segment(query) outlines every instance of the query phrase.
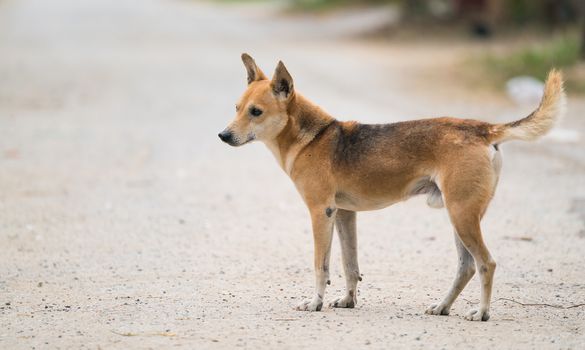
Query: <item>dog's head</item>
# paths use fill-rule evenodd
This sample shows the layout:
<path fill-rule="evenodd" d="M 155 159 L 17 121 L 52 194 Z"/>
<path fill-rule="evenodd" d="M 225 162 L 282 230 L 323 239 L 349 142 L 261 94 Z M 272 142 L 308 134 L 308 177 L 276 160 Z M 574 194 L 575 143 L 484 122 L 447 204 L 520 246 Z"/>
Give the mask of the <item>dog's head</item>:
<path fill-rule="evenodd" d="M 241 58 L 247 71 L 248 87 L 236 105 L 236 117 L 218 136 L 223 141 L 232 146 L 240 146 L 254 140 L 267 141 L 273 140 L 285 127 L 288 121 L 288 106 L 294 96 L 293 81 L 291 76 L 282 62 L 278 63 L 272 80 L 268 80 L 264 74 L 258 67 L 252 57 L 244 53 Z"/>

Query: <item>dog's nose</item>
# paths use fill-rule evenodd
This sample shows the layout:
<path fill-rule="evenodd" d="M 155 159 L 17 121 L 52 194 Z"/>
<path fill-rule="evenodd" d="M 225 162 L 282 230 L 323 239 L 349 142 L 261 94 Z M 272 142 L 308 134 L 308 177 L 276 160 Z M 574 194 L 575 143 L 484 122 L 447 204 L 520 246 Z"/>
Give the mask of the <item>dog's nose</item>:
<path fill-rule="evenodd" d="M 233 136 L 231 132 L 227 130 L 225 130 L 218 134 L 218 137 L 224 142 L 228 143 L 232 140 L 232 136 Z"/>

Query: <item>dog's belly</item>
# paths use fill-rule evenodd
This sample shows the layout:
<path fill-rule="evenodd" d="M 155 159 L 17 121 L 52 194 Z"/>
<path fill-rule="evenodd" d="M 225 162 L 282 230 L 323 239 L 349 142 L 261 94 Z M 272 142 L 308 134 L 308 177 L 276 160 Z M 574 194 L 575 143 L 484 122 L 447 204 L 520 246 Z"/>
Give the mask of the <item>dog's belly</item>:
<path fill-rule="evenodd" d="M 382 209 L 389 206 L 402 200 L 403 199 L 395 196 L 391 196 L 380 198 L 374 198 L 362 196 L 358 196 L 350 194 L 346 192 L 337 192 L 335 198 L 337 207 L 343 209 L 353 211 L 366 211 Z"/>
<path fill-rule="evenodd" d="M 377 190 L 369 192 L 364 191 L 359 194 L 355 192 L 341 190 L 336 193 L 335 198 L 337 207 L 348 210 L 355 211 L 365 211 L 382 209 L 396 203 L 417 195 L 428 195 L 427 204 L 431 207 L 436 208 L 440 208 L 444 206 L 441 191 L 431 176 L 423 176 L 408 181 L 405 187 L 400 186 L 389 188 L 378 187 Z"/>

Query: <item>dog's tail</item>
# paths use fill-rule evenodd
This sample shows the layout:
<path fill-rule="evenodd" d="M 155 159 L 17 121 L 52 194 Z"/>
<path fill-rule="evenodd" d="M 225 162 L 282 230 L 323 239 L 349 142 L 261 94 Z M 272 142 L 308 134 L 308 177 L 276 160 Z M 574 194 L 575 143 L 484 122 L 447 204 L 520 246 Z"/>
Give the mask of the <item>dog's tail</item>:
<path fill-rule="evenodd" d="M 494 125 L 490 133 L 489 139 L 492 144 L 497 144 L 511 140 L 524 140 L 529 141 L 534 140 L 544 135 L 552 129 L 555 124 L 564 114 L 566 105 L 566 96 L 564 90 L 562 73 L 556 69 L 552 69 L 549 73 L 545 84 L 543 97 L 538 108 L 525 118 L 510 123 Z"/>

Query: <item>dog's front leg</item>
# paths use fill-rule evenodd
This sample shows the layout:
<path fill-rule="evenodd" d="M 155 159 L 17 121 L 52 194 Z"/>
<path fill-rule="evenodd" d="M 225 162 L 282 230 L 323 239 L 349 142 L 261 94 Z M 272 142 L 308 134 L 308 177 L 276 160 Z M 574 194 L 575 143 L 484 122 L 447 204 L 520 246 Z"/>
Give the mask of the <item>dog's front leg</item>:
<path fill-rule="evenodd" d="M 314 241 L 314 263 L 316 283 L 316 292 L 313 298 L 305 301 L 298 305 L 296 309 L 303 311 L 320 311 L 323 305 L 323 301 L 325 294 L 326 285 L 330 283 L 329 278 L 329 264 L 332 238 L 332 234 L 336 211 L 332 206 L 315 206 L 309 208 L 311 213 Z"/>

